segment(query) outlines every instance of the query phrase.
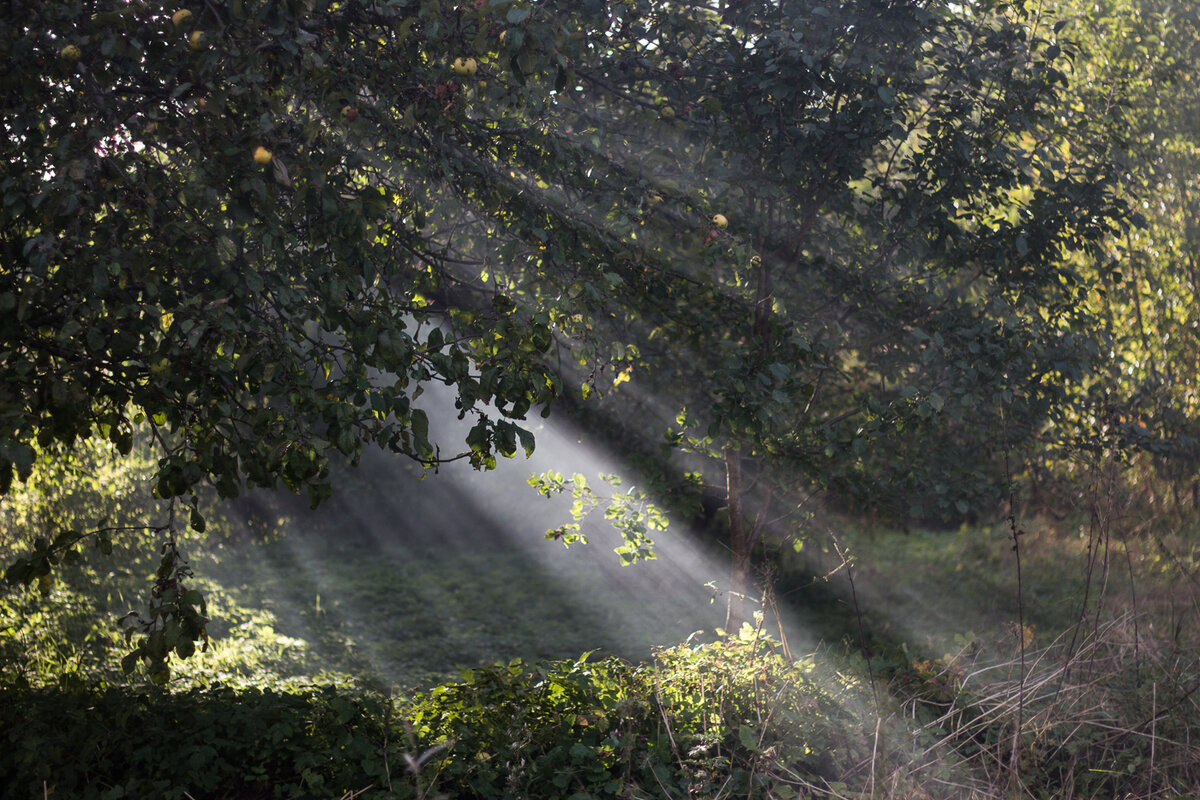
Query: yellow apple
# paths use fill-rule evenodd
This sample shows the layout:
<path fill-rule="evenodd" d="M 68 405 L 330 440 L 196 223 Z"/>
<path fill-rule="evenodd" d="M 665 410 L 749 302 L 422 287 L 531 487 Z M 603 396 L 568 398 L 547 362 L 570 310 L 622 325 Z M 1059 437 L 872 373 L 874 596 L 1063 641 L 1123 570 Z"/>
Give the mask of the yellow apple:
<path fill-rule="evenodd" d="M 718 228 L 723 229 L 728 227 L 728 219 L 722 214 L 718 213 L 712 217 L 712 223 Z"/>
<path fill-rule="evenodd" d="M 81 51 L 79 47 L 73 44 L 68 44 L 60 50 L 59 57 L 65 61 L 73 63 L 78 61 L 81 57 Z"/>
<path fill-rule="evenodd" d="M 193 20 L 193 13 L 187 9 L 180 9 L 173 14 L 171 18 L 173 24 L 176 28 L 180 28 L 191 25 Z"/>
<path fill-rule="evenodd" d="M 452 69 L 457 75 L 464 76 L 472 76 L 476 74 L 478 66 L 476 59 L 469 57 L 465 59 L 460 57 L 455 59 L 452 65 Z"/>
<path fill-rule="evenodd" d="M 264 147 L 258 145 L 253 154 L 253 158 L 256 163 L 262 165 L 268 164 L 272 161 L 273 155 L 271 151 Z"/>
<path fill-rule="evenodd" d="M 206 34 L 202 31 L 193 31 L 189 38 L 189 46 L 194 51 L 198 51 L 203 50 L 206 46 Z"/>

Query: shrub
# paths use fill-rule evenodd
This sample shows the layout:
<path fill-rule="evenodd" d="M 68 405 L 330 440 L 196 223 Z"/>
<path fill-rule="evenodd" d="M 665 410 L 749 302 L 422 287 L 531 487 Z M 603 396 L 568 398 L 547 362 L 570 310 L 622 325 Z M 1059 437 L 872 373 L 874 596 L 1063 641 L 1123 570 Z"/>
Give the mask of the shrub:
<path fill-rule="evenodd" d="M 651 662 L 635 666 L 618 659 L 581 660 L 525 667 L 518 661 L 467 671 L 461 683 L 442 686 L 414 700 L 409 710 L 419 749 L 446 744 L 445 758 L 427 778 L 451 796 L 569 798 L 709 796 L 721 792 L 743 797 L 767 789 L 782 797 L 796 780 L 823 781 L 851 769 L 868 753 L 867 743 L 852 732 L 862 730 L 848 709 L 862 705 L 861 686 L 843 686 L 841 698 L 819 679 L 814 661 L 788 663 L 772 641 L 747 625 L 739 636 L 709 644 L 685 644 L 658 651 Z"/>
<path fill-rule="evenodd" d="M 792 796 L 796 781 L 824 781 L 851 772 L 869 750 L 853 732 L 864 728 L 846 709 L 862 700 L 853 682 L 831 690 L 812 661 L 789 663 L 770 640 L 748 626 L 736 637 L 710 644 L 686 644 L 658 651 L 652 661 L 637 666 L 615 657 L 525 664 L 518 660 L 464 671 L 461 681 L 440 686 L 398 703 L 330 687 L 295 687 L 286 691 L 222 687 L 175 692 L 121 688 L 85 691 L 8 688 L 0 696 L 0 782 L 18 795 L 108 799 L 131 796 L 163 798 L 274 798 L 387 797 L 572 798 L 745 796 L 769 789 L 775 796 Z"/>
<path fill-rule="evenodd" d="M 115 688 L 101 691 L 4 690 L 0 696 L 0 783 L 9 797 L 63 797 L 104 800 L 126 797 L 183 798 L 329 798 L 379 782 L 387 775 L 381 745 L 384 740 L 379 702 L 340 694 L 331 688 L 282 692 L 220 688 L 175 693 Z"/>

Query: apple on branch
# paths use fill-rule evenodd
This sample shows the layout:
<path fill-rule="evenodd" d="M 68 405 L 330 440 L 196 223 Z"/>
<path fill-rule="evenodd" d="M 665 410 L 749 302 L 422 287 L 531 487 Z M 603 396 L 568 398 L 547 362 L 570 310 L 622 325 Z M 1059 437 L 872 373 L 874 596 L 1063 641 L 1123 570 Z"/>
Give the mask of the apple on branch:
<path fill-rule="evenodd" d="M 460 76 L 473 76 L 477 73 L 478 65 L 476 59 L 471 57 L 465 58 L 459 57 L 453 61 L 451 67 L 454 73 Z"/>

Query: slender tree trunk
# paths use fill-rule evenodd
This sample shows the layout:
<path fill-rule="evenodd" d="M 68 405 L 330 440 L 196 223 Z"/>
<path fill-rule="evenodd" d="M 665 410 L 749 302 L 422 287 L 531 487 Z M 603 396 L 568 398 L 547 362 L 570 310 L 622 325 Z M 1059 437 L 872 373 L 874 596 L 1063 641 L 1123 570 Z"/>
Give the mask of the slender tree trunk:
<path fill-rule="evenodd" d="M 742 473 L 742 451 L 735 441 L 730 441 L 723 452 L 726 471 L 730 540 L 731 569 L 725 630 L 728 635 L 736 635 L 745 620 L 745 599 L 751 587 L 752 552 L 765 520 L 771 497 L 768 493 L 751 528 L 744 512 L 743 499 L 745 490 Z M 769 269 L 765 260 L 758 257 L 755 267 L 757 274 L 752 332 L 758 344 L 757 362 L 760 367 L 767 362 L 771 348 L 770 320 L 773 296 Z M 768 227 L 773 227 L 774 209 L 773 201 L 768 201 L 765 209 Z"/>
<path fill-rule="evenodd" d="M 741 450 L 731 443 L 723 452 L 726 471 L 731 560 L 730 583 L 728 593 L 727 615 L 724 627 L 727 634 L 736 634 L 745 618 L 745 599 L 749 586 L 752 542 L 743 511 L 742 496 Z"/>

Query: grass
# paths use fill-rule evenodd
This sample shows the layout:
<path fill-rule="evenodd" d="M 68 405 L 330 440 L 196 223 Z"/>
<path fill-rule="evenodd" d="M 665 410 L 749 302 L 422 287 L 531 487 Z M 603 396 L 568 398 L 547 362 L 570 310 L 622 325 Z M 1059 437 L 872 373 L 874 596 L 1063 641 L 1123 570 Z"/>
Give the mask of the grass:
<path fill-rule="evenodd" d="M 377 684 L 409 686 L 456 676 L 462 668 L 512 659 L 568 658 L 593 649 L 634 659 L 646 658 L 652 645 L 668 643 L 687 633 L 688 625 L 642 624 L 630 599 L 615 595 L 603 576 L 583 564 L 550 575 L 520 553 L 411 550 L 400 547 L 364 552 L 359 545 L 301 539 L 253 546 L 253 558 L 241 550 L 226 554 L 217 565 L 198 565 L 242 606 L 269 610 L 274 615 L 274 629 L 282 635 L 306 642 L 307 657 L 289 667 L 310 671 L 314 668 L 348 673 Z M 711 624 L 701 610 L 691 625 Z M 218 622 L 213 629 L 218 638 L 229 632 Z"/>
<path fill-rule="evenodd" d="M 665 561 L 621 568 L 615 555 L 595 546 L 565 551 L 537 535 L 520 544 L 487 535 L 412 537 L 399 530 L 347 530 L 339 525 L 344 511 L 336 506 L 311 516 L 292 510 L 290 534 L 267 541 L 231 543 L 203 552 L 195 560 L 195 570 L 210 581 L 210 595 L 226 599 L 230 609 L 255 609 L 270 616 L 269 629 L 293 646 L 268 669 L 289 678 L 326 672 L 349 676 L 373 686 L 414 687 L 456 678 L 462 669 L 500 661 L 572 658 L 587 650 L 638 660 L 648 659 L 652 647 L 677 643 L 699 629 L 712 633 L 723 612 L 699 578 L 682 581 Z M 230 625 L 218 613 L 212 627 L 216 650 L 244 648 L 236 612 Z"/>
<path fill-rule="evenodd" d="M 1019 587 L 1010 533 L 1006 525 L 960 527 L 955 530 L 914 530 L 905 534 L 865 529 L 848 520 L 836 521 L 837 537 L 851 556 L 857 600 L 873 639 L 938 656 L 981 638 L 996 644 L 1013 639 L 1019 615 L 1040 643 L 1048 643 L 1077 625 L 1085 613 L 1095 612 L 1100 576 L 1095 576 L 1087 609 L 1082 602 L 1088 589 L 1086 538 L 1036 520 L 1027 526 L 1021 540 L 1023 563 Z M 834 595 L 830 603 L 840 606 L 841 626 L 827 628 L 825 640 L 858 636 L 857 627 L 844 622 L 854 611 L 842 561 L 832 547 L 807 549 L 799 554 L 779 553 L 777 592 L 789 598 L 800 598 L 820 587 Z M 1104 594 L 1106 602 L 1122 607 L 1129 602 L 1129 580 L 1123 569 L 1112 569 Z M 1139 559 L 1138 574 L 1151 581 L 1152 565 Z M 813 581 L 812 575 L 834 574 L 832 581 Z"/>

